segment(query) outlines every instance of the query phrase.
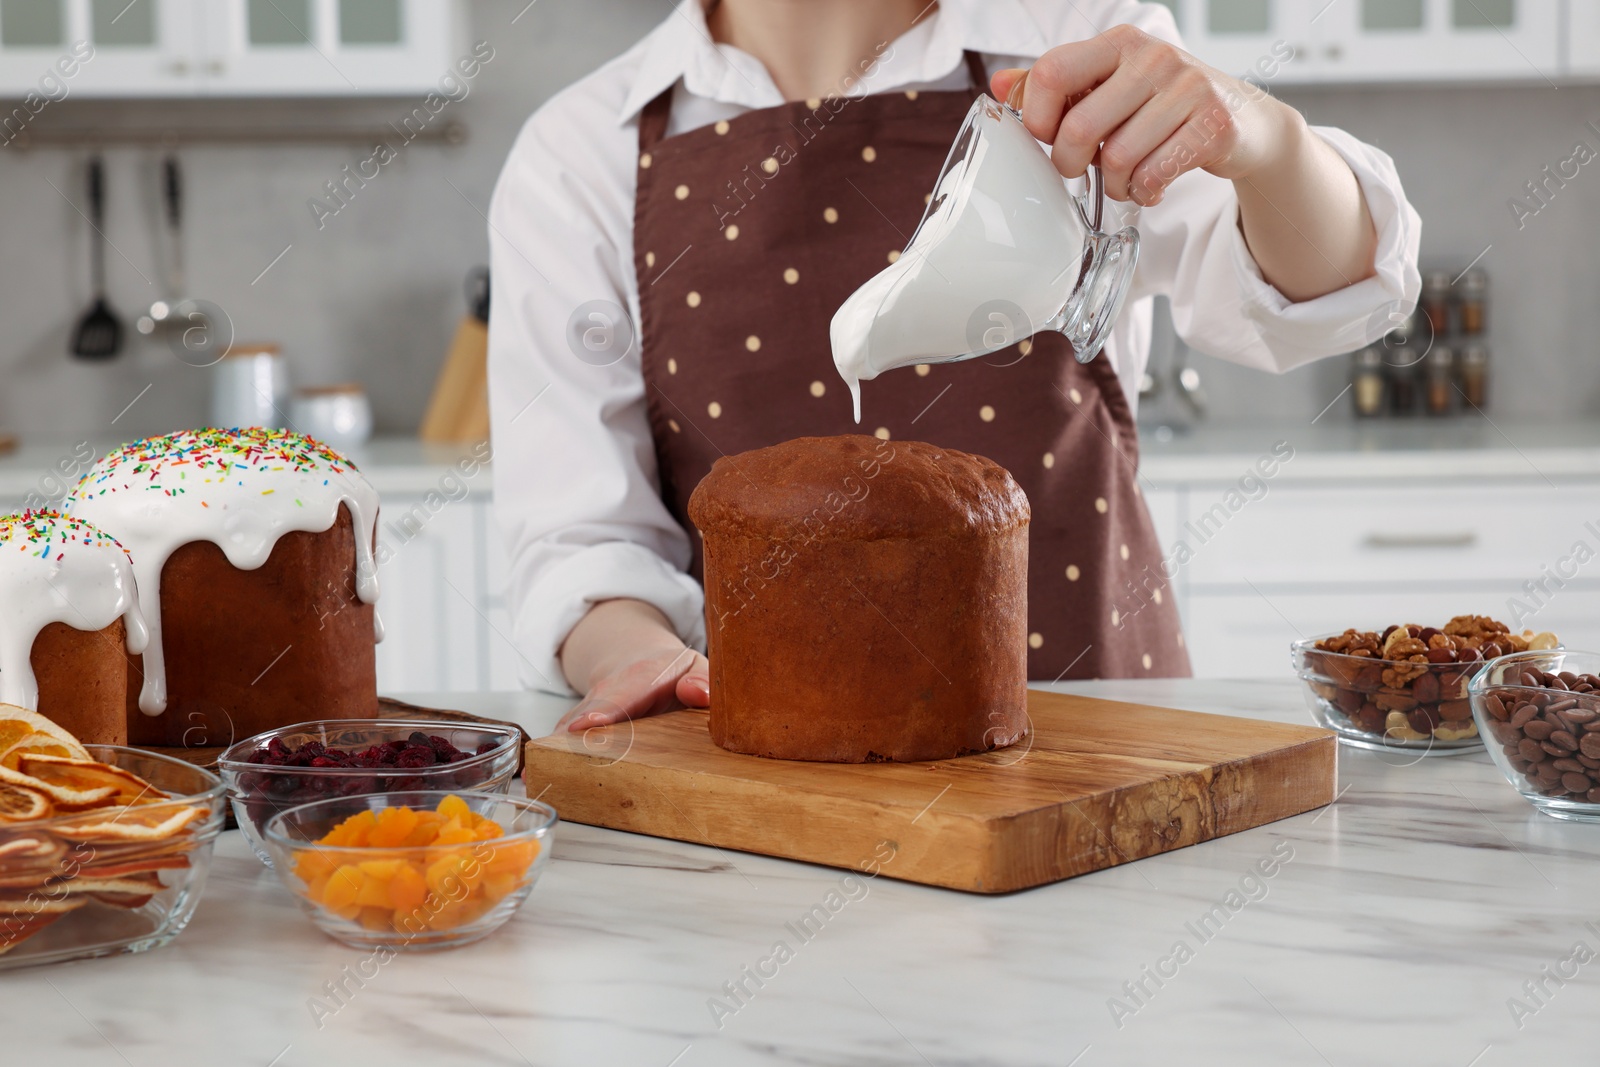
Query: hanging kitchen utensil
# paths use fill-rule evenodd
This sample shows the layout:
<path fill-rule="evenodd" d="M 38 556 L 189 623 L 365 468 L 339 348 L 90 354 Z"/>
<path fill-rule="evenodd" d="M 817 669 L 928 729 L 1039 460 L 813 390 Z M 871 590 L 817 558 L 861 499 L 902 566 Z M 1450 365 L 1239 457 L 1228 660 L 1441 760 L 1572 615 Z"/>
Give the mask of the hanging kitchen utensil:
<path fill-rule="evenodd" d="M 174 318 L 174 311 L 184 298 L 185 280 L 182 246 L 182 192 L 179 165 L 176 155 L 168 155 L 162 163 L 162 197 L 165 209 L 165 229 L 167 240 L 167 298 L 156 300 L 136 322 L 136 328 L 141 334 L 149 335 L 170 324 Z"/>
<path fill-rule="evenodd" d="M 449 443 L 476 443 L 487 439 L 489 434 L 487 375 L 487 324 L 489 309 L 489 277 L 487 268 L 477 268 L 469 276 L 467 282 L 468 313 L 461 321 L 437 381 L 419 435 L 423 441 Z"/>
<path fill-rule="evenodd" d="M 73 338 L 71 350 L 78 358 L 100 360 L 113 358 L 122 346 L 122 325 L 108 304 L 106 293 L 104 214 L 104 181 L 102 160 L 97 156 L 90 159 L 88 170 L 89 215 L 92 229 L 91 262 L 94 302 L 79 323 Z"/>

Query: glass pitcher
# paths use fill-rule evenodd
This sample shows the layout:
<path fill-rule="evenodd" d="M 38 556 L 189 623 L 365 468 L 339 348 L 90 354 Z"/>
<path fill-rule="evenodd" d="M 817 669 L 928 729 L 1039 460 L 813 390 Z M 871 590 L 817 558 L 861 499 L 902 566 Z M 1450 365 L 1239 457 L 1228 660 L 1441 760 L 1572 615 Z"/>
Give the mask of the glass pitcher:
<path fill-rule="evenodd" d="M 860 421 L 860 383 L 894 368 L 975 358 L 1006 347 L 1045 329 L 1066 335 L 1079 362 L 1088 363 L 1099 353 L 1124 302 L 1138 256 L 1138 232 L 1129 226 L 1112 235 L 1101 232 L 1105 194 L 1098 165 L 1089 167 L 1083 194 L 1073 193 L 1038 141 L 1025 128 L 1017 108 L 981 94 L 973 103 L 939 175 L 920 224 L 899 259 L 860 287 L 833 316 L 830 333 L 836 367 L 853 392 L 856 421 Z"/>

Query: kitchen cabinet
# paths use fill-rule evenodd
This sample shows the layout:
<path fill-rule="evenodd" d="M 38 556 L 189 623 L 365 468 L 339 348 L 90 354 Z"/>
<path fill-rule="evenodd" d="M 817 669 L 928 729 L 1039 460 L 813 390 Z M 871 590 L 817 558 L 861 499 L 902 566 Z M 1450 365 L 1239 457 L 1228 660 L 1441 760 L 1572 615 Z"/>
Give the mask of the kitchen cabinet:
<path fill-rule="evenodd" d="M 519 688 L 519 657 L 512 644 L 510 616 L 505 593 L 508 577 L 503 544 L 495 526 L 488 494 L 476 494 L 430 511 L 423 498 L 392 494 L 384 496 L 379 534 L 380 614 L 385 624 L 386 638 L 378 647 L 378 677 L 380 692 L 512 690 Z"/>
<path fill-rule="evenodd" d="M 464 12 L 457 0 L 135 0 L 0 0 L 0 98 L 22 98 L 31 92 L 46 96 L 106 97 L 369 96 L 429 93 L 457 60 L 466 37 Z M 66 55 L 81 59 L 70 76 L 56 63 Z"/>
<path fill-rule="evenodd" d="M 1600 14 L 1592 0 L 1192 0 L 1164 0 L 1173 11 L 1189 48 L 1201 59 L 1233 74 L 1248 74 L 1265 85 L 1514 80 L 1536 81 L 1565 76 L 1600 76 Z M 1592 43 L 1590 55 L 1575 43 L 1570 57 L 1563 45 L 1563 28 L 1571 19 L 1574 39 Z"/>
<path fill-rule="evenodd" d="M 1517 629 L 1552 630 L 1571 648 L 1600 648 L 1600 514 L 1592 508 L 1597 482 L 1553 485 L 1525 480 L 1431 485 L 1359 484 L 1270 486 L 1266 495 L 1230 513 L 1218 507 L 1227 486 L 1199 483 L 1175 487 L 1177 530 L 1164 541 L 1169 555 L 1183 539 L 1194 555 L 1175 577 L 1175 594 L 1197 677 L 1282 677 L 1291 641 L 1356 626 L 1378 628 L 1398 621 L 1437 625 L 1457 614 L 1488 614 Z"/>
<path fill-rule="evenodd" d="M 1573 76 L 1591 79 L 1600 78 L 1600 3 L 1570 0 L 1566 18 L 1564 69 Z"/>

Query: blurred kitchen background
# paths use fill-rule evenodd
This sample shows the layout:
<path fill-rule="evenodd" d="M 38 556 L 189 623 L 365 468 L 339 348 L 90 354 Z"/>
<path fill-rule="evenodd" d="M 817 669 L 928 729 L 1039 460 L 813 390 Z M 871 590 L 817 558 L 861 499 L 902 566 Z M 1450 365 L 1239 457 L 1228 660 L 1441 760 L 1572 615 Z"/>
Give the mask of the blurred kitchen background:
<path fill-rule="evenodd" d="M 383 646 L 387 689 L 514 687 L 517 664 L 500 587 L 504 556 L 488 510 L 489 473 L 462 474 L 464 500 L 430 503 L 455 460 L 412 443 L 468 304 L 463 282 L 487 257 L 485 213 L 498 171 L 522 121 L 552 94 L 626 48 L 672 12 L 662 0 L 0 0 L 0 141 L 0 432 L 22 443 L 0 469 L 0 505 L 50 495 L 75 441 L 104 445 L 206 421 L 214 371 L 174 357 L 170 335 L 141 336 L 133 320 L 166 291 L 171 255 L 163 208 L 163 159 L 175 154 L 182 173 L 182 251 L 188 292 L 229 322 L 237 341 L 276 343 L 294 387 L 358 384 L 369 398 L 378 437 L 364 452 L 382 491 L 397 560 L 384 595 L 392 639 Z M 1600 578 L 1578 568 L 1513 621 L 1512 610 L 1581 538 L 1600 543 L 1583 525 L 1600 471 L 1600 366 L 1591 341 L 1600 331 L 1600 164 L 1569 163 L 1580 143 L 1600 153 L 1600 3 L 1569 0 L 1170 0 L 1192 51 L 1222 68 L 1250 76 L 1321 124 L 1341 126 L 1392 155 L 1423 221 L 1423 265 L 1456 279 L 1471 264 L 1487 281 L 1488 386 L 1483 411 L 1357 420 L 1354 358 L 1336 358 L 1278 377 L 1233 367 L 1158 336 L 1146 433 L 1145 494 L 1168 544 L 1189 538 L 1196 559 L 1174 578 L 1199 674 L 1280 674 L 1294 635 L 1483 612 L 1600 648 Z M 85 167 L 93 154 L 104 158 L 108 297 L 126 331 L 120 355 L 95 362 L 68 355 L 78 321 L 93 300 Z M 400 125 L 453 66 L 476 51 L 480 63 L 419 135 L 320 224 L 309 203 L 373 153 L 374 132 Z M 1295 457 L 1199 548 L 1191 527 L 1280 439 Z M 96 56 L 66 78 L 55 64 L 87 38 Z M 1181 365 L 1203 399 L 1203 414 L 1176 382 Z M 1258 67 L 1287 45 L 1295 59 Z"/>

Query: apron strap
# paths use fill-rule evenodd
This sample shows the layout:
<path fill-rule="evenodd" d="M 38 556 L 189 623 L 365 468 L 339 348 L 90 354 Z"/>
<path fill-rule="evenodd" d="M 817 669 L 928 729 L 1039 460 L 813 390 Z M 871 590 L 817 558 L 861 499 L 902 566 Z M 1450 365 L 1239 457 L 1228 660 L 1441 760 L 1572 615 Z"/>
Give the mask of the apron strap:
<path fill-rule="evenodd" d="M 982 59 L 979 53 L 969 50 L 964 50 L 964 59 L 974 89 L 980 92 L 988 92 L 988 76 Z"/>
<path fill-rule="evenodd" d="M 676 82 L 673 86 L 669 86 L 645 105 L 640 114 L 639 125 L 639 146 L 641 153 L 650 151 L 664 138 L 670 117 L 672 95 Z"/>

